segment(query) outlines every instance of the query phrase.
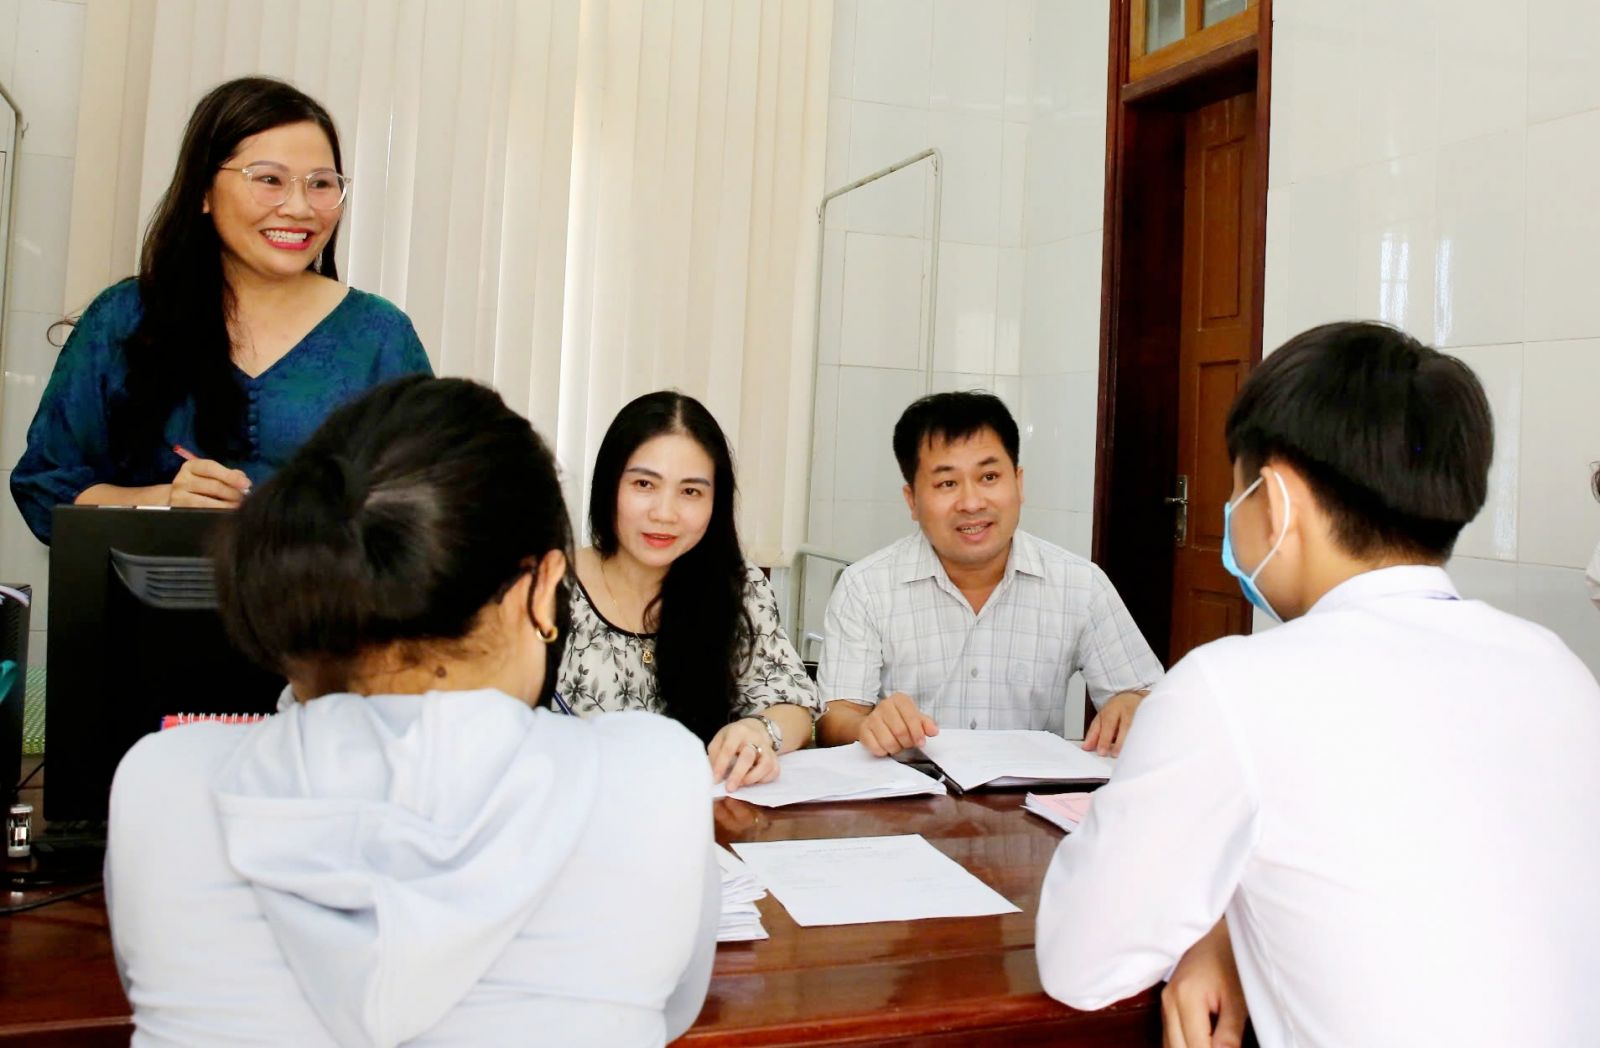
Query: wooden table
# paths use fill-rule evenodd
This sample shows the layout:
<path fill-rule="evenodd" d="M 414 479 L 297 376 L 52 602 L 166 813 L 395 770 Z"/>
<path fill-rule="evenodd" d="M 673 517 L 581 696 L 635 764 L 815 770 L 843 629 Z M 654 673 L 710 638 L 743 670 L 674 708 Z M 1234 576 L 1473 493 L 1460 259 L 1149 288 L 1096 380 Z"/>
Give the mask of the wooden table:
<path fill-rule="evenodd" d="M 976 796 L 920 798 L 771 810 L 729 800 L 716 805 L 719 842 L 920 833 L 1023 910 L 1014 915 L 800 929 L 772 897 L 758 903 L 770 940 L 719 947 L 708 999 L 695 1027 L 676 1044 L 687 1048 L 799 1044 L 1135 1046 L 1160 1044 L 1159 1003 L 1152 991 L 1096 1013 L 1076 1013 L 1042 994 L 1033 951 L 1035 916 L 1041 879 L 1061 833 L 1020 809 L 1021 793 Z M 98 893 L 0 920 L 0 1044 L 36 1047 L 126 1045 L 132 1029 L 127 1005 L 115 973 L 102 898 Z"/>
<path fill-rule="evenodd" d="M 677 1044 L 684 1047 L 816 1044 L 921 1046 L 970 1044 L 1096 1046 L 1161 1045 L 1159 997 L 1152 990 L 1096 1013 L 1078 1013 L 1048 998 L 1041 990 L 1034 953 L 1034 925 L 1043 874 L 1063 834 L 1042 820 L 1019 809 L 1024 795 L 1012 792 L 764 809 L 734 800 L 716 802 L 718 843 L 918 833 L 1023 910 L 1005 915 L 801 929 L 771 896 L 758 903 L 769 940 L 719 946 L 708 1000 L 695 1026 Z"/>
<path fill-rule="evenodd" d="M 102 894 L 97 892 L 24 913 L 0 917 L 0 1045 L 34 1048 L 95 1048 L 116 1045 L 126 1048 L 132 1032 L 129 1007 L 116 975 Z M 0 892 L 0 903 L 13 904 L 21 899 Z M 42 898 L 44 893 L 29 893 L 27 899 Z"/>

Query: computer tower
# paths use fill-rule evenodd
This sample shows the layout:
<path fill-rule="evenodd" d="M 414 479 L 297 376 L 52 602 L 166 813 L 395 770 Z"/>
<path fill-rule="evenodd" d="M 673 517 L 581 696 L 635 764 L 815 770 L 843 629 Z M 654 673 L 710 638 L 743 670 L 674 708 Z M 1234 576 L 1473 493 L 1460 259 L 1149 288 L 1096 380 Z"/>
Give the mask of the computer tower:
<path fill-rule="evenodd" d="M 13 802 L 21 774 L 24 716 L 30 621 L 30 606 L 11 595 L 0 595 L 0 660 L 8 660 L 16 665 L 9 692 L 0 703 L 0 795 L 8 807 Z M 31 585 L 21 584 L 5 587 L 23 594 L 31 602 Z"/>

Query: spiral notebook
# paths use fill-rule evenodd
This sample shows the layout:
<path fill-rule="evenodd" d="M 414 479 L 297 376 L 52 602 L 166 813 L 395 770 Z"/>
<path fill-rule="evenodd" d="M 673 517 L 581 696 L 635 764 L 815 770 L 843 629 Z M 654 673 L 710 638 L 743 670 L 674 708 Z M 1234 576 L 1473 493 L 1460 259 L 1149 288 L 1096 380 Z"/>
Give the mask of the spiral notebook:
<path fill-rule="evenodd" d="M 165 730 L 186 724 L 204 722 L 217 722 L 229 724 L 253 724 L 274 715 L 267 713 L 240 713 L 222 714 L 200 713 L 165 714 L 160 721 L 160 730 Z"/>

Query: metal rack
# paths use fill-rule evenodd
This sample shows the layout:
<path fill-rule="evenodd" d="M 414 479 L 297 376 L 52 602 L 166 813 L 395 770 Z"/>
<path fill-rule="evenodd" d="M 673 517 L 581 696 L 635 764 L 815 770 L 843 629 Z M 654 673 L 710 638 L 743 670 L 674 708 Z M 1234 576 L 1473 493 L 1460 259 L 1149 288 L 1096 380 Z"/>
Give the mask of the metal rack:
<path fill-rule="evenodd" d="M 923 150 L 824 194 L 817 211 L 818 229 L 817 257 L 814 286 L 813 361 L 810 403 L 813 447 L 815 439 L 815 418 L 821 335 L 822 289 L 824 274 L 824 251 L 827 228 L 826 218 L 829 205 L 838 198 L 922 161 L 930 161 L 933 175 L 933 196 L 926 313 L 923 352 L 925 393 L 932 390 L 934 366 L 934 344 L 937 301 L 943 173 L 942 152 L 936 147 Z M 818 559 L 847 566 L 853 561 L 837 553 L 810 545 L 810 510 L 812 498 L 812 472 L 808 464 L 804 494 L 805 520 L 802 543 L 796 549 L 791 569 L 796 577 L 790 609 L 789 621 L 803 660 L 808 642 L 821 640 L 820 635 L 803 633 L 808 559 Z"/>

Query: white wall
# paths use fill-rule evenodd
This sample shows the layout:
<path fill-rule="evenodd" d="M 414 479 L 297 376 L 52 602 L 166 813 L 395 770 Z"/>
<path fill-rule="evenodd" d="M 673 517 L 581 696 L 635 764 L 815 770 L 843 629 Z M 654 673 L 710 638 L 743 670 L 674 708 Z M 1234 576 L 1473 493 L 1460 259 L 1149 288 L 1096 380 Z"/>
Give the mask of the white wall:
<path fill-rule="evenodd" d="M 1106 126 L 1106 92 L 1110 3 L 1106 0 L 1041 0 L 1035 8 L 1031 50 L 1031 101 L 1023 231 L 1025 270 L 1020 365 L 1023 387 L 1020 418 L 1027 497 L 1024 527 L 1084 557 L 1090 556 L 1099 363 Z"/>
<path fill-rule="evenodd" d="M 1329 319 L 1378 316 L 1470 363 L 1488 390 L 1496 422 L 1496 454 L 1488 506 L 1462 536 L 1450 569 L 1462 591 L 1549 626 L 1600 673 L 1600 619 L 1586 598 L 1581 572 L 1600 536 L 1600 510 L 1588 492 L 1589 465 L 1600 455 L 1600 195 L 1600 6 L 1589 0 L 1370 0 L 1333 5 L 1313 0 L 1276 0 L 1264 340 L 1269 349 L 1299 330 Z"/>
<path fill-rule="evenodd" d="M 8 485 L 11 470 L 24 449 L 26 432 L 58 352 L 46 339 L 47 328 L 62 317 L 85 9 L 80 0 L 0 0 L 0 77 L 23 110 L 27 129 L 20 143 L 9 310 L 5 326 L 3 401 L 0 405 L 0 485 Z M 31 617 L 30 656 L 35 665 L 43 665 L 47 603 L 47 553 L 23 523 L 7 488 L 0 492 L 0 581 L 32 583 L 35 596 Z"/>
<path fill-rule="evenodd" d="M 826 184 L 833 189 L 932 145 L 942 150 L 945 165 L 933 365 L 935 390 L 988 388 L 1005 400 L 1020 422 L 1026 486 L 1023 526 L 1086 556 L 1089 548 L 1097 374 L 1108 0 L 836 0 Z M 923 163 L 841 198 L 830 207 L 825 256 L 810 542 L 856 558 L 910 530 L 889 434 L 902 409 L 925 390 L 925 312 L 931 227 L 931 180 Z"/>
<path fill-rule="evenodd" d="M 1022 208 L 1028 103 L 1025 91 L 1031 0 L 977 4 L 951 0 L 836 0 L 825 183 L 830 190 L 933 145 L 943 151 L 944 174 L 938 306 L 934 345 L 935 388 L 990 388 L 1017 407 L 1022 263 Z M 832 203 L 824 252 L 824 293 L 812 486 L 811 542 L 857 558 L 911 529 L 889 440 L 900 410 L 925 391 L 925 323 L 933 183 L 925 161 Z"/>
<path fill-rule="evenodd" d="M 942 150 L 945 167 L 933 360 L 935 390 L 987 388 L 1003 398 L 1019 422 L 1026 497 L 1021 526 L 1082 555 L 1090 555 L 1097 391 L 1109 0 L 836 0 L 826 184 L 834 189 L 932 145 Z M 923 163 L 847 195 L 830 207 L 825 245 L 810 526 L 810 543 L 857 558 L 912 530 L 890 444 L 892 426 L 905 406 L 925 391 L 925 312 L 931 227 L 931 183 Z M 825 601 L 836 565 L 812 561 L 800 635 L 820 631 Z M 1074 679 L 1067 722 L 1076 725 L 1084 699 L 1081 681 Z"/>

